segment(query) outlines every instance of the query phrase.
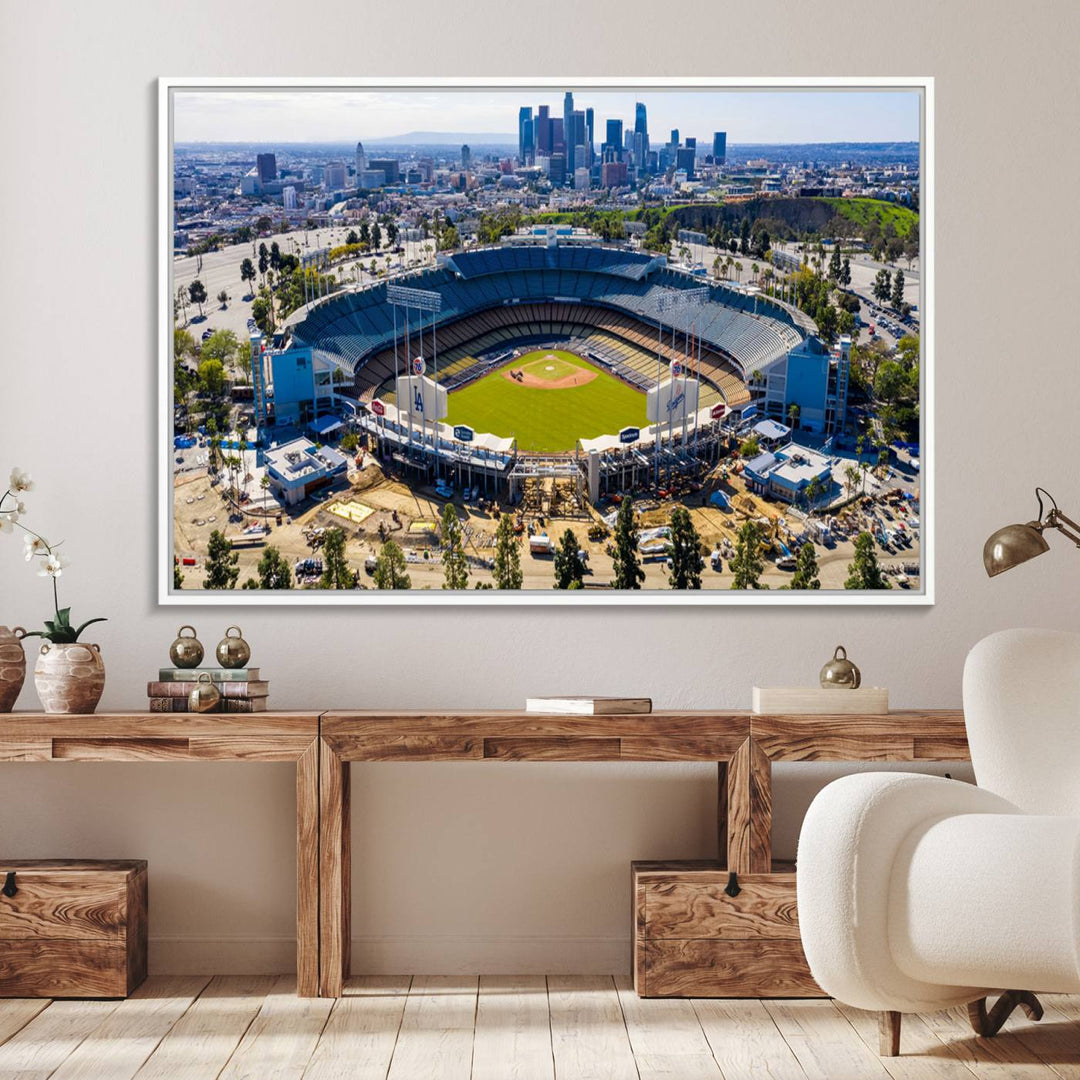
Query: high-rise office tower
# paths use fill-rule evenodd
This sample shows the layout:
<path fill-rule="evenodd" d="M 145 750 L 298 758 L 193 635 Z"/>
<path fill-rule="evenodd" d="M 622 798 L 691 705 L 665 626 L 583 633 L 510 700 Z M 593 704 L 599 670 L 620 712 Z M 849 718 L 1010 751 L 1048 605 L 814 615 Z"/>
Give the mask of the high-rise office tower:
<path fill-rule="evenodd" d="M 535 147 L 535 122 L 532 118 L 525 120 L 523 133 L 525 154 L 523 160 L 523 164 L 534 165 L 536 154 Z"/>
<path fill-rule="evenodd" d="M 726 132 L 715 132 L 713 138 L 713 155 L 714 163 L 723 165 L 726 161 Z"/>
<path fill-rule="evenodd" d="M 680 131 L 677 129 L 671 129 L 670 136 L 670 145 L 677 148 L 680 144 Z"/>
<path fill-rule="evenodd" d="M 592 168 L 595 153 L 594 134 L 595 113 L 594 108 L 590 107 L 585 110 L 586 124 L 586 133 L 587 159 L 585 163 L 586 167 Z"/>
<path fill-rule="evenodd" d="M 526 138 L 526 126 L 527 124 L 531 132 L 532 123 L 532 106 L 520 106 L 519 111 L 519 159 L 522 164 L 526 164 L 529 158 L 528 149 Z"/>
<path fill-rule="evenodd" d="M 260 183 L 273 181 L 277 179 L 276 155 L 272 153 L 257 154 L 257 175 Z"/>
<path fill-rule="evenodd" d="M 536 151 L 538 155 L 549 156 L 552 150 L 552 142 L 551 119 L 549 113 L 549 105 L 540 105 L 538 110 L 534 134 L 535 138 Z"/>
<path fill-rule="evenodd" d="M 344 190 L 346 179 L 346 166 L 344 162 L 334 162 L 327 165 L 324 174 L 324 187 L 327 192 Z"/>
<path fill-rule="evenodd" d="M 297 207 L 297 201 L 296 188 L 290 185 L 283 188 L 282 194 L 283 198 L 283 208 L 286 210 L 295 210 Z"/>
<path fill-rule="evenodd" d="M 576 168 L 588 167 L 584 152 L 579 158 L 578 153 L 578 147 L 585 147 L 587 142 L 587 123 L 585 111 L 575 110 L 571 114 L 571 129 L 565 133 L 568 147 L 572 148 L 575 165 L 571 173 L 576 172 Z"/>
<path fill-rule="evenodd" d="M 564 127 L 564 120 L 561 118 L 553 118 L 550 122 L 551 135 L 550 138 L 552 154 L 559 152 L 566 156 L 566 145 Z"/>
<path fill-rule="evenodd" d="M 696 137 L 688 137 L 685 141 L 686 147 L 696 150 Z"/>
<path fill-rule="evenodd" d="M 678 149 L 676 155 L 676 169 L 685 172 L 688 180 L 694 180 L 694 170 L 696 155 L 696 148 L 688 145 Z"/>
<path fill-rule="evenodd" d="M 635 135 L 641 134 L 642 138 L 641 141 L 642 155 L 649 150 L 649 142 L 647 124 L 646 104 L 638 102 L 635 107 Z"/>
<path fill-rule="evenodd" d="M 606 132 L 605 145 L 613 151 L 617 159 L 621 157 L 623 146 L 623 123 L 621 119 L 608 119 L 606 122 Z"/>
<path fill-rule="evenodd" d="M 573 136 L 573 115 L 574 111 L 573 96 L 572 91 L 567 91 L 564 96 L 563 121 L 563 128 L 566 150 L 567 166 L 568 172 L 572 175 L 574 168 L 573 148 L 575 144 Z"/>
<path fill-rule="evenodd" d="M 460 155 L 461 159 L 461 167 L 463 171 L 468 171 L 471 167 L 471 150 L 468 144 L 462 144 Z"/>
<path fill-rule="evenodd" d="M 551 183 L 555 186 L 563 186 L 566 181 L 567 174 L 565 154 L 560 150 L 553 153 L 550 158 L 549 175 Z M 558 124 L 562 121 L 554 121 Z"/>
<path fill-rule="evenodd" d="M 366 155 L 362 143 L 358 141 L 356 146 L 355 161 L 355 167 L 357 179 L 366 169 Z M 359 186 L 359 178 L 356 185 Z"/>

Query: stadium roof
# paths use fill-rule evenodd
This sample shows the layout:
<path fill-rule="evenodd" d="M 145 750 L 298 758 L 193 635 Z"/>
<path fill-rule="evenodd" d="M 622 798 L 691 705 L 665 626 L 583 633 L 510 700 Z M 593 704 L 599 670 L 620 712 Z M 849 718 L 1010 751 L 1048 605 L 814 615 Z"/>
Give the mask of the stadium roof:
<path fill-rule="evenodd" d="M 661 322 L 666 331 L 700 335 L 709 345 L 732 358 L 746 376 L 782 357 L 801 343 L 814 326 L 801 314 L 765 296 L 747 296 L 728 286 L 666 267 L 664 259 L 618 247 L 555 246 L 539 248 L 494 247 L 447 255 L 440 266 L 394 277 L 393 283 L 440 292 L 443 303 L 435 325 L 447 325 L 468 315 L 522 301 L 578 302 L 624 311 L 654 326 Z M 322 359 L 353 373 L 375 352 L 394 343 L 396 311 L 386 302 L 386 280 L 361 288 L 340 292 L 292 313 L 286 323 L 297 345 L 310 347 Z M 709 298 L 701 305 L 662 310 L 661 298 L 674 290 L 699 289 L 706 286 Z"/>

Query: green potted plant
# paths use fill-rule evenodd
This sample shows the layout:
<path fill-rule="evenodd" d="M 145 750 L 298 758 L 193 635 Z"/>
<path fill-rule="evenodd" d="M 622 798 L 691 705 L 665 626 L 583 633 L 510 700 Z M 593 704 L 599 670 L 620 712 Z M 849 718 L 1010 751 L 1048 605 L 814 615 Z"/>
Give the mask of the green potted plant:
<path fill-rule="evenodd" d="M 27 509 L 20 496 L 34 489 L 30 474 L 16 468 L 11 471 L 8 488 L 0 498 L 0 533 L 8 533 L 17 528 L 24 533 L 24 557 L 27 562 L 36 563 L 38 576 L 51 579 L 54 604 L 54 617 L 44 621 L 44 630 L 28 632 L 23 636 L 43 638 L 34 668 L 35 684 L 44 710 L 48 713 L 92 713 L 100 700 L 105 684 L 105 667 L 97 644 L 80 642 L 80 635 L 89 625 L 106 620 L 100 617 L 91 619 L 79 625 L 71 625 L 70 608 L 60 608 L 58 580 L 70 562 L 57 550 L 62 542 L 51 543 L 22 521 Z"/>

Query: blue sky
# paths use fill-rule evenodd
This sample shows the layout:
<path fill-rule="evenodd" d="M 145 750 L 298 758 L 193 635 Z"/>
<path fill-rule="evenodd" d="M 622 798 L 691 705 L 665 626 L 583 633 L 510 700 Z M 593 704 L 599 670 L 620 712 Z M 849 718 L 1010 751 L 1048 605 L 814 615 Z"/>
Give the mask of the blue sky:
<path fill-rule="evenodd" d="M 516 133 L 518 106 L 548 104 L 553 115 L 562 116 L 562 91 L 516 89 L 508 91 L 479 90 L 355 91 L 329 90 L 218 91 L 176 91 L 174 98 L 174 137 L 176 141 L 302 142 L 363 140 L 422 131 Z M 575 108 L 595 107 L 597 140 L 602 141 L 603 121 L 612 116 L 632 125 L 636 100 L 647 104 L 650 137 L 653 142 L 666 141 L 670 128 L 705 141 L 716 130 L 727 130 L 729 143 L 882 142 L 919 140 L 919 93 L 911 90 L 738 90 L 597 92 L 588 89 L 575 91 Z"/>

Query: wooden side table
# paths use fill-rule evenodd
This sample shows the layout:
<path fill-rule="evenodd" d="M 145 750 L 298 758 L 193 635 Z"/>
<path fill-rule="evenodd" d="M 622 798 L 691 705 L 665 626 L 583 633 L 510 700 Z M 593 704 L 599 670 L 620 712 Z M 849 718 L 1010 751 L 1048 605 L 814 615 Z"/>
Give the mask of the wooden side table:
<path fill-rule="evenodd" d="M 319 922 L 318 918 L 319 834 L 319 713 L 268 712 L 255 714 L 120 713 L 64 716 L 22 712 L 0 715 L 0 762 L 145 762 L 168 761 L 294 762 L 296 766 L 297 848 L 297 983 L 300 996 L 317 996 L 319 988 Z"/>
<path fill-rule="evenodd" d="M 729 762 L 748 760 L 749 718 L 745 712 L 656 712 L 651 714 L 593 717 L 551 716 L 513 711 L 459 712 L 324 712 L 321 724 L 321 841 L 320 882 L 321 994 L 340 997 L 350 966 L 349 764 L 354 761 L 453 761 L 642 762 L 703 761 L 718 762 L 717 857 L 724 864 L 732 845 L 731 828 L 741 837 L 745 827 L 741 813 L 729 820 L 728 805 L 741 806 L 744 774 L 740 767 L 729 771 Z"/>

